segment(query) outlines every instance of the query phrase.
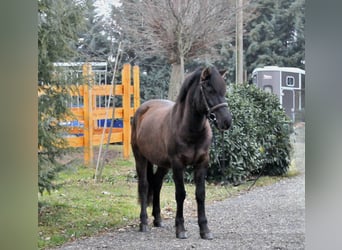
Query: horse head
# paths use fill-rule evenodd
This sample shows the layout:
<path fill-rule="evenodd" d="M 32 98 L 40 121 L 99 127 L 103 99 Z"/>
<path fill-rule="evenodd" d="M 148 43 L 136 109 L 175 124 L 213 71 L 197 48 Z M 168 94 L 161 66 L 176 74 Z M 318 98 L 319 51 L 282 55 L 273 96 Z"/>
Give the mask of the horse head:
<path fill-rule="evenodd" d="M 232 116 L 228 108 L 227 102 L 225 98 L 226 92 L 226 84 L 223 78 L 225 72 L 220 72 L 214 67 L 205 67 L 201 73 L 199 87 L 200 87 L 201 97 L 203 99 L 201 103 L 203 103 L 202 107 L 208 119 L 214 122 L 215 126 L 220 130 L 227 130 L 230 128 L 232 121 Z"/>

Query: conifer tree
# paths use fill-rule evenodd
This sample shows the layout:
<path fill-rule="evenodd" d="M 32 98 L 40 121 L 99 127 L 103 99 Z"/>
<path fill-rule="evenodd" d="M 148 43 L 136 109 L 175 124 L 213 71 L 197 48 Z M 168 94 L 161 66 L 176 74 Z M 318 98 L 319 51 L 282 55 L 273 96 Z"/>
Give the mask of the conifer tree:
<path fill-rule="evenodd" d="M 304 0 L 279 0 L 277 1 L 269 0 L 255 2 L 255 18 L 246 24 L 246 34 L 244 42 L 245 54 L 245 64 L 249 73 L 251 73 L 253 69 L 267 65 L 272 65 L 292 67 L 299 67 L 303 68 L 304 52 Z"/>
<path fill-rule="evenodd" d="M 44 90 L 40 92 L 38 98 L 38 187 L 41 194 L 46 190 L 49 192 L 54 188 L 52 181 L 62 166 L 55 160 L 64 153 L 67 148 L 66 143 L 62 136 L 64 131 L 59 122 L 65 120 L 67 113 L 67 102 L 69 99 L 68 91 L 64 87 L 66 83 L 55 78 L 53 74 L 53 63 L 59 61 L 64 61 L 71 60 L 77 56 L 78 33 L 82 30 L 84 21 L 83 16 L 84 6 L 81 1 L 73 0 L 60 1 L 48 0 L 38 0 L 38 48 L 39 52 L 38 59 L 38 86 Z"/>

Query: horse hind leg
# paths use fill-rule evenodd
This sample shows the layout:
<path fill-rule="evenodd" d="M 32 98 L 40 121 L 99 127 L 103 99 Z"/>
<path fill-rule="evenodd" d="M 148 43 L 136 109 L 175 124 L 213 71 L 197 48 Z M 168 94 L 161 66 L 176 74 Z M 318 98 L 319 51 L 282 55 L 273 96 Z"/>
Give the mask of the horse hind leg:
<path fill-rule="evenodd" d="M 149 186 L 147 176 L 147 171 L 148 161 L 143 157 L 137 157 L 135 154 L 136 168 L 136 169 L 138 177 L 138 190 L 139 202 L 141 207 L 140 216 L 140 231 L 145 233 L 148 229 L 148 218 L 147 214 L 148 198 L 148 194 Z"/>
<path fill-rule="evenodd" d="M 148 161 L 147 162 L 147 175 L 148 189 L 147 200 L 147 204 L 148 206 L 152 204 L 153 200 L 154 192 L 153 193 L 154 187 L 154 177 L 153 168 L 153 164 Z"/>
<path fill-rule="evenodd" d="M 155 227 L 163 227 L 163 225 L 160 213 L 160 192 L 163 182 L 164 176 L 167 174 L 168 170 L 169 169 L 165 168 L 158 167 L 156 172 L 153 176 L 153 204 L 152 215 L 154 216 L 154 220 L 153 223 Z"/>

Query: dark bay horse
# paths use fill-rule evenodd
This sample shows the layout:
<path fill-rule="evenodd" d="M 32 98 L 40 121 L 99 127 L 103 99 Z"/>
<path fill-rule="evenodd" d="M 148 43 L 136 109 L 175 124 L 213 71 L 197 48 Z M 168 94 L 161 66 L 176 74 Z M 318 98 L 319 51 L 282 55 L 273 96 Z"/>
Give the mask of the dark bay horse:
<path fill-rule="evenodd" d="M 149 203 L 153 204 L 152 213 L 154 217 L 153 225 L 159 227 L 163 226 L 160 214 L 160 195 L 163 179 L 171 167 L 173 174 L 173 178 L 175 183 L 177 208 L 175 222 L 177 238 L 187 238 L 184 222 L 183 211 L 183 204 L 186 194 L 184 183 L 184 170 L 186 166 L 193 165 L 194 169 L 194 179 L 196 186 L 196 196 L 199 228 L 202 239 L 212 239 L 213 237 L 208 227 L 205 212 L 205 181 L 209 160 L 209 148 L 213 137 L 208 118 L 215 120 L 216 127 L 221 130 L 229 129 L 232 119 L 225 97 L 226 85 L 219 71 L 214 67 L 208 67 L 203 69 L 198 69 L 192 73 L 184 80 L 179 94 L 175 103 L 167 100 L 150 100 L 142 104 L 135 113 L 132 124 L 131 142 L 136 164 L 136 169 L 138 177 L 138 191 L 141 208 L 140 219 L 140 231 L 147 231 L 148 219 L 146 210 Z M 157 168 L 153 169 L 154 164 Z"/>

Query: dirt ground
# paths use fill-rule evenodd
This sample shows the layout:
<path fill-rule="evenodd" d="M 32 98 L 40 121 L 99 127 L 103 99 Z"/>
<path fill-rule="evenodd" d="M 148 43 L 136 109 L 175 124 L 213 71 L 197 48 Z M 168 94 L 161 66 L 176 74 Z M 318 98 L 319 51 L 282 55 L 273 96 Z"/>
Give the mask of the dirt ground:
<path fill-rule="evenodd" d="M 162 228 L 152 228 L 148 233 L 141 233 L 136 225 L 131 226 L 97 236 L 78 240 L 56 249 L 183 249 L 292 249 L 305 249 L 305 123 L 300 123 L 295 126 L 294 142 L 295 150 L 294 155 L 296 166 L 300 174 L 291 178 L 285 178 L 275 184 L 264 187 L 255 187 L 250 191 L 235 197 L 218 202 L 206 207 L 209 226 L 214 236 L 213 240 L 209 241 L 200 239 L 196 216 L 185 217 L 185 225 L 188 232 L 189 238 L 184 240 L 175 239 L 174 219 L 164 220 L 166 226 Z"/>
<path fill-rule="evenodd" d="M 79 148 L 80 149 L 75 149 L 74 151 L 67 154 L 61 157 L 58 161 L 64 164 L 71 163 L 78 163 L 82 164 L 84 161 L 84 154 L 83 149 Z M 122 146 L 110 145 L 108 150 L 106 150 L 106 146 L 104 145 L 101 150 L 101 156 L 102 158 L 105 153 L 105 161 L 108 162 L 114 161 L 117 158 L 122 156 L 121 147 Z M 98 146 L 94 146 L 93 150 L 94 156 L 94 158 L 95 162 L 98 158 L 98 155 L 100 151 L 100 147 Z"/>

